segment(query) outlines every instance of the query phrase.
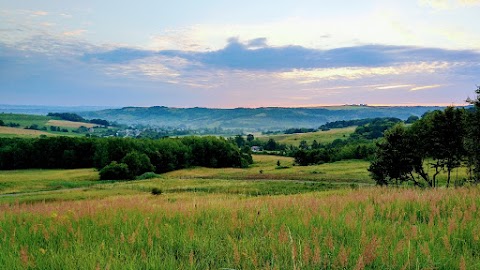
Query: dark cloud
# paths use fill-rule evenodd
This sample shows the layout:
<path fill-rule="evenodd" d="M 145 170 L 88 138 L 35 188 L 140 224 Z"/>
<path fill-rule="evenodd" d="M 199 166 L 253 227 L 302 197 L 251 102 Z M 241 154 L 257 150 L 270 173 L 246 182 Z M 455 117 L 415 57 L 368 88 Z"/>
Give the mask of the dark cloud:
<path fill-rule="evenodd" d="M 240 42 L 237 38 L 231 38 L 223 49 L 205 52 L 196 52 L 175 50 L 155 51 L 140 50 L 125 48 L 121 48 L 106 52 L 85 54 L 83 59 L 88 60 L 94 59 L 109 63 L 121 63 L 156 55 L 171 57 L 178 57 L 210 67 L 246 70 L 268 70 L 272 71 L 298 69 L 350 67 L 370 67 L 391 65 L 409 62 L 435 61 L 458 62 L 468 62 L 472 63 L 480 61 L 480 54 L 474 51 L 466 50 L 450 50 L 434 48 L 425 48 L 409 46 L 368 45 L 322 50 L 307 48 L 300 46 L 291 46 L 275 47 L 267 46 L 266 38 L 253 39 L 245 43 Z"/>
<path fill-rule="evenodd" d="M 151 51 L 141 50 L 126 48 L 120 48 L 102 53 L 84 54 L 83 59 L 88 61 L 91 60 L 96 60 L 104 62 L 113 63 L 123 63 L 138 59 L 140 59 L 155 55 L 155 52 Z"/>
<path fill-rule="evenodd" d="M 267 39 L 265 38 L 256 38 L 258 39 L 253 39 L 248 41 L 247 44 L 247 46 L 251 48 L 252 47 L 267 47 Z"/>

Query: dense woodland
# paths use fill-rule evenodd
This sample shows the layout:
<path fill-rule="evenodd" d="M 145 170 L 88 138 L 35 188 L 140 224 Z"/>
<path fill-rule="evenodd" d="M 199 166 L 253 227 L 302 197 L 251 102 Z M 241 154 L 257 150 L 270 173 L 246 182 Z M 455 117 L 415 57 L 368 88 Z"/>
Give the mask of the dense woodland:
<path fill-rule="evenodd" d="M 439 185 L 437 177 L 441 172 L 447 172 L 447 187 L 451 184 L 452 172 L 459 167 L 466 166 L 469 171 L 469 179 L 462 179 L 455 184 L 460 185 L 467 181 L 480 182 L 480 86 L 476 91 L 477 97 L 473 100 L 466 100 L 475 106 L 468 109 L 449 107 L 442 111 L 438 110 L 428 113 L 409 127 L 399 124 L 386 132 L 384 139 L 377 143 L 377 151 L 369 169 L 374 180 L 381 185 L 412 183 L 417 186 L 437 187 Z"/>
<path fill-rule="evenodd" d="M 243 153 L 233 144 L 224 139 L 215 137 L 186 137 L 179 139 L 163 139 L 157 140 L 143 139 L 97 138 L 46 137 L 33 139 L 21 138 L 0 138 L 0 169 L 55 168 L 88 168 L 93 167 L 98 168 L 103 179 L 126 179 L 131 179 L 145 172 L 151 172 L 161 173 L 192 166 L 219 167 L 244 167 L 251 163 L 252 159 L 249 153 Z"/>

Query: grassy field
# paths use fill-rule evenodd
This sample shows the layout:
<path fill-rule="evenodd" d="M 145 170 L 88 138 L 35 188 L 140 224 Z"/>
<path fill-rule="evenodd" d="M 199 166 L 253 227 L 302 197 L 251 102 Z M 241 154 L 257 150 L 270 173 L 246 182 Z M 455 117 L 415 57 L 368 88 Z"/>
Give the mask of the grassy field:
<path fill-rule="evenodd" d="M 193 178 L 210 179 L 238 179 L 247 180 L 252 179 L 275 180 L 303 180 L 333 182 L 360 183 L 373 183 L 369 175 L 367 170 L 369 163 L 362 160 L 353 160 L 309 166 L 295 166 L 293 158 L 287 157 L 264 155 L 253 155 L 254 159 L 254 164 L 245 169 L 229 168 L 222 169 L 200 168 L 192 168 L 165 173 L 163 177 L 168 178 L 189 179 Z M 281 168 L 277 167 L 277 161 L 280 161 Z"/>
<path fill-rule="evenodd" d="M 3 171 L 0 174 L 0 194 L 24 193 L 59 189 L 62 188 L 70 188 L 87 186 L 98 183 L 99 176 L 97 171 L 93 169 L 76 169 L 72 170 L 25 170 Z"/>
<path fill-rule="evenodd" d="M 223 169 L 193 168 L 171 172 L 152 179 L 120 182 L 98 181 L 98 172 L 93 169 L 0 171 L 0 265 L 9 269 L 313 269 L 480 269 L 480 209 L 480 189 L 476 187 L 427 189 L 373 187 L 366 170 L 368 163 L 364 161 L 346 161 L 307 167 L 291 166 L 292 158 L 254 155 L 254 164 L 248 169 Z M 151 194 L 152 188 L 160 189 L 163 194 L 155 196 Z M 277 160 L 289 168 L 277 168 Z"/>
<path fill-rule="evenodd" d="M 0 137 L 37 137 L 41 135 L 54 136 L 57 134 L 53 134 L 48 132 L 36 130 L 32 130 L 20 128 L 14 128 L 10 127 L 0 126 Z"/>
<path fill-rule="evenodd" d="M 480 189 L 474 188 L 427 190 L 367 188 L 358 190 L 341 190 L 291 195 L 248 197 L 230 194 L 174 193 L 157 196 L 147 194 L 122 196 L 79 201 L 0 205 L 0 264 L 11 269 L 31 268 L 40 269 L 262 269 L 478 269 L 480 265 L 479 218 Z"/>
<path fill-rule="evenodd" d="M 0 120 L 2 120 L 6 123 L 11 123 L 9 122 L 21 124 L 20 125 L 20 127 L 23 128 L 27 126 L 30 126 L 34 124 L 38 125 L 40 127 L 44 127 L 48 121 L 52 119 L 53 118 L 45 116 L 37 115 L 13 114 L 12 114 L 0 113 Z"/>
<path fill-rule="evenodd" d="M 73 200 L 99 198 L 113 196 L 149 193 L 154 188 L 160 188 L 165 194 L 176 193 L 235 194 L 245 196 L 282 195 L 319 191 L 370 186 L 375 185 L 367 170 L 369 163 L 361 160 L 353 160 L 310 166 L 292 166 L 293 158 L 262 155 L 254 155 L 254 164 L 245 169 L 229 168 L 214 169 L 201 167 L 184 169 L 163 174 L 153 179 L 133 181 L 98 181 L 98 172 L 94 169 L 52 170 L 32 170 L 0 171 L 0 203 L 51 201 Z M 453 173 L 451 182 L 466 177 L 466 172 L 463 168 Z M 443 173 L 439 175 L 439 184 L 444 185 L 447 176 Z M 279 159 L 282 167 L 275 165 Z"/>
<path fill-rule="evenodd" d="M 57 120 L 51 117 L 38 115 L 10 114 L 0 113 L 0 119 L 6 123 L 4 124 L 13 123 L 17 123 L 21 126 L 17 128 L 5 127 L 0 127 L 0 137 L 37 137 L 41 135 L 54 136 L 60 135 L 63 136 L 83 136 L 83 134 L 76 133 L 72 133 L 72 131 L 77 129 L 81 126 L 84 126 L 88 128 L 96 126 L 95 124 L 79 122 L 74 122 L 62 120 Z M 23 128 L 31 126 L 33 125 L 37 125 L 39 129 L 46 127 L 48 131 L 32 130 L 27 130 Z M 56 126 L 69 131 L 68 133 L 64 132 L 56 131 L 52 132 L 50 129 L 50 126 Z"/>
<path fill-rule="evenodd" d="M 149 193 L 152 188 L 160 188 L 165 193 L 181 193 L 185 192 L 204 193 L 235 194 L 249 196 L 291 194 L 336 189 L 361 185 L 373 185 L 366 170 L 368 163 L 361 161 L 349 161 L 305 167 L 295 166 L 280 169 L 275 165 L 278 159 L 284 166 L 293 163 L 293 159 L 284 157 L 254 155 L 255 163 L 249 168 L 244 169 L 226 168 L 216 169 L 199 167 L 180 170 L 167 173 L 152 179 L 126 182 L 98 181 L 98 172 L 93 169 L 53 170 L 31 170 L 1 171 L 0 176 L 0 203 L 29 202 L 63 200 L 73 200 L 132 194 L 142 194 Z"/>
<path fill-rule="evenodd" d="M 272 138 L 279 143 L 298 146 L 302 140 L 307 141 L 310 145 L 315 139 L 319 143 L 329 143 L 337 139 L 344 139 L 354 132 L 356 127 L 349 127 L 345 128 L 333 129 L 326 131 L 321 131 L 306 133 L 289 134 L 271 135 L 262 135 L 257 138 L 265 140 Z"/>

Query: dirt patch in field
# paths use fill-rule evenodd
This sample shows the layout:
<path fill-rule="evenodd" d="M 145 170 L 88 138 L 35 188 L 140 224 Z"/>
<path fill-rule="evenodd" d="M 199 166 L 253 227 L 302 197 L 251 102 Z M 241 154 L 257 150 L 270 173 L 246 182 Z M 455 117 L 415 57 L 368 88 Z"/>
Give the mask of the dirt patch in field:
<path fill-rule="evenodd" d="M 65 127 L 72 128 L 78 128 L 82 126 L 89 128 L 98 126 L 99 125 L 88 123 L 80 122 L 76 122 L 61 120 L 49 120 L 46 124 L 46 125 L 53 126 Z"/>
<path fill-rule="evenodd" d="M 36 130 L 32 130 L 20 128 L 16 128 L 0 126 L 0 134 L 5 134 L 24 135 L 31 135 L 35 136 L 44 135 L 52 135 L 52 134 L 42 131 Z"/>

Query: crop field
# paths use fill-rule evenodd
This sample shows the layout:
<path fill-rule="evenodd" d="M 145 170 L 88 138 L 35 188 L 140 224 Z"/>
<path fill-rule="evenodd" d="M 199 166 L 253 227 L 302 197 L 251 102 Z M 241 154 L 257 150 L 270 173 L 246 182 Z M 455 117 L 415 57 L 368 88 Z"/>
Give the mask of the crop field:
<path fill-rule="evenodd" d="M 0 136 L 3 137 L 19 137 L 17 136 L 24 137 L 37 137 L 41 135 L 54 136 L 56 135 L 54 134 L 43 131 L 36 130 L 32 130 L 20 128 L 14 128 L 10 127 L 0 126 Z"/>
<path fill-rule="evenodd" d="M 96 124 L 86 123 L 80 122 L 76 122 L 61 120 L 50 120 L 45 124 L 48 126 L 55 126 L 71 128 L 78 128 L 82 126 L 89 128 L 97 126 Z"/>
<path fill-rule="evenodd" d="M 319 143 L 328 143 L 332 142 L 336 139 L 344 139 L 354 132 L 356 127 L 348 127 L 346 128 L 333 129 L 326 131 L 319 131 L 307 133 L 286 134 L 276 135 L 261 135 L 257 138 L 264 140 L 268 140 L 270 138 L 274 139 L 276 142 L 289 145 L 294 145 L 298 146 L 302 140 L 306 140 L 309 145 L 315 140 Z"/>

